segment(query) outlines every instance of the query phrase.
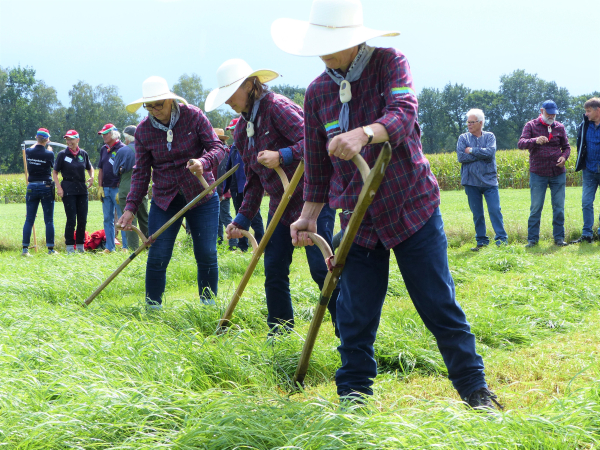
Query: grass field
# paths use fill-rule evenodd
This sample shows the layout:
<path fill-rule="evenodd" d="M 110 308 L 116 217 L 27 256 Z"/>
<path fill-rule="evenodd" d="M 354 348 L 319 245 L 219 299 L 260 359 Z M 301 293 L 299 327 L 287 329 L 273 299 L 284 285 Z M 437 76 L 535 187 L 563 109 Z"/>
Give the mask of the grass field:
<path fill-rule="evenodd" d="M 168 272 L 165 311 L 148 315 L 143 308 L 145 254 L 138 258 L 85 310 L 78 305 L 123 261 L 123 254 L 48 255 L 40 253 L 29 259 L 18 257 L 25 208 L 23 204 L 0 205 L 0 380 L 0 449 L 372 449 L 596 449 L 600 447 L 600 306 L 600 247 L 596 244 L 559 248 L 551 245 L 551 205 L 544 208 L 540 247 L 530 251 L 523 248 L 529 205 L 528 190 L 501 190 L 501 201 L 511 245 L 473 253 L 468 250 L 474 243 L 472 222 L 464 192 L 442 192 L 442 211 L 450 244 L 449 257 L 459 300 L 467 314 L 485 362 L 488 382 L 506 408 L 494 417 L 466 410 L 445 376 L 445 369 L 434 340 L 415 313 L 397 268 L 393 266 L 376 347 L 380 373 L 375 381 L 373 402 L 361 411 L 339 407 L 333 378 L 339 365 L 338 344 L 329 322 L 325 323 L 313 354 L 305 392 L 288 397 L 288 389 L 318 294 L 301 250 L 295 254 L 291 279 L 297 327 L 292 335 L 268 344 L 262 266 L 258 268 L 235 312 L 233 330 L 225 336 L 215 336 L 214 328 L 251 256 L 219 250 L 220 280 L 217 307 L 199 306 L 191 244 L 181 231 Z M 581 188 L 567 188 L 567 236 L 576 237 L 581 229 Z M 88 231 L 102 228 L 100 202 L 91 202 Z M 54 215 L 58 237 L 64 228 L 64 213 L 58 204 Z M 37 221 L 38 239 L 44 230 L 41 210 Z"/>

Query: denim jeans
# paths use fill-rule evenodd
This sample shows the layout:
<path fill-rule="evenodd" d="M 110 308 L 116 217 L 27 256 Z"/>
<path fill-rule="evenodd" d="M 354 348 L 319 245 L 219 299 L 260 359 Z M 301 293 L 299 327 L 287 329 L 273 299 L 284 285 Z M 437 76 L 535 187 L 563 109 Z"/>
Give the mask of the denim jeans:
<path fill-rule="evenodd" d="M 44 219 L 46 232 L 46 245 L 49 249 L 54 247 L 54 241 L 55 233 L 53 220 L 54 206 L 54 187 L 50 185 L 33 183 L 29 183 L 27 187 L 26 200 L 26 218 L 23 230 L 22 247 L 29 247 L 30 243 L 32 229 L 34 224 L 39 204 L 41 202 L 44 215 Z"/>
<path fill-rule="evenodd" d="M 216 242 L 217 236 L 219 201 L 216 194 L 209 201 L 188 211 L 163 232 L 150 247 L 148 254 L 146 273 L 146 301 L 151 305 L 162 304 L 162 297 L 166 284 L 166 271 L 172 255 L 174 245 L 184 216 L 189 225 L 193 242 L 193 250 L 197 265 L 197 278 L 200 298 L 204 304 L 213 303 L 212 297 L 217 295 L 218 281 L 218 268 Z M 173 200 L 166 211 L 162 210 L 152 200 L 148 219 L 149 233 L 151 236 L 181 210 L 187 203 L 182 195 L 178 194 Z"/>
<path fill-rule="evenodd" d="M 495 241 L 497 245 L 507 242 L 507 234 L 504 228 L 503 218 L 500 205 L 499 190 L 498 186 L 475 186 L 465 185 L 464 187 L 473 216 L 476 234 L 476 239 L 477 245 L 489 245 L 489 239 L 487 235 L 483 205 L 483 196 L 485 198 L 491 223 L 495 233 Z"/>
<path fill-rule="evenodd" d="M 119 218 L 122 214 L 121 209 L 116 199 L 119 188 L 117 187 L 111 188 L 103 187 L 105 196 L 102 204 L 104 220 L 104 229 L 106 237 L 106 249 L 113 251 L 115 250 L 115 229 L 114 225 L 115 217 L 115 209 Z M 121 233 L 122 237 L 122 246 L 124 249 L 128 248 L 125 233 Z"/>
<path fill-rule="evenodd" d="M 220 200 L 219 215 L 218 238 L 221 243 L 223 239 L 223 230 L 231 223 L 232 219 L 230 213 L 230 198 L 225 198 L 222 200 Z M 234 247 L 238 245 L 238 239 L 230 239 L 228 242 L 230 247 Z"/>
<path fill-rule="evenodd" d="M 393 248 L 400 271 L 411 299 L 424 324 L 434 336 L 448 370 L 448 375 L 455 388 L 463 398 L 482 387 L 486 387 L 483 362 L 475 347 L 475 339 L 463 311 L 456 300 L 454 284 L 449 268 L 447 253 L 447 243 L 440 212 L 437 208 L 433 215 L 420 230 Z M 377 367 L 374 355 L 374 344 L 388 285 L 390 252 L 380 242 L 375 249 L 369 249 L 353 243 L 347 258 L 340 282 L 341 289 L 337 305 L 337 324 L 339 328 L 341 344 L 338 348 L 341 356 L 342 365 L 336 373 L 337 395 L 345 395 L 352 390 L 371 396 L 373 380 L 377 374 Z"/>
<path fill-rule="evenodd" d="M 289 227 L 279 222 L 265 249 L 264 259 L 265 275 L 265 290 L 268 313 L 267 323 L 273 332 L 278 332 L 280 325 L 292 329 L 294 325 L 294 315 L 291 298 L 289 276 L 294 247 L 291 240 Z M 314 245 L 305 247 L 306 254 L 311 276 L 321 290 L 328 272 L 323 255 L 318 247 Z M 317 220 L 317 232 L 321 236 L 331 245 L 335 216 L 335 211 L 325 205 Z M 328 305 L 334 327 L 336 323 L 336 303 L 339 292 L 339 285 L 333 292 Z M 271 223 L 270 215 L 267 223 Z"/>
<path fill-rule="evenodd" d="M 600 184 L 600 173 L 592 172 L 585 168 L 583 170 L 582 204 L 583 220 L 583 225 L 582 236 L 589 237 L 593 237 L 594 213 L 594 207 L 593 205 L 597 189 Z"/>
<path fill-rule="evenodd" d="M 259 210 L 251 222 L 251 227 L 254 232 L 254 237 L 259 245 L 264 235 L 264 229 L 263 220 L 261 214 Z M 235 212 L 237 214 L 240 207 L 243 201 L 243 193 L 232 193 L 232 198 Z M 247 251 L 249 246 L 248 239 L 244 237 L 238 240 L 238 248 L 243 252 Z"/>
<path fill-rule="evenodd" d="M 85 238 L 85 232 L 87 223 L 88 207 L 88 193 L 77 195 L 67 195 L 62 198 L 66 217 L 65 236 L 65 242 L 66 246 L 72 246 L 76 244 L 84 244 Z"/>
<path fill-rule="evenodd" d="M 538 242 L 539 238 L 540 223 L 547 187 L 550 186 L 553 214 L 553 234 L 554 240 L 564 240 L 565 235 L 564 222 L 564 211 L 566 180 L 566 173 L 551 177 L 540 176 L 530 172 L 530 189 L 531 201 L 530 214 L 528 222 L 528 242 Z"/>

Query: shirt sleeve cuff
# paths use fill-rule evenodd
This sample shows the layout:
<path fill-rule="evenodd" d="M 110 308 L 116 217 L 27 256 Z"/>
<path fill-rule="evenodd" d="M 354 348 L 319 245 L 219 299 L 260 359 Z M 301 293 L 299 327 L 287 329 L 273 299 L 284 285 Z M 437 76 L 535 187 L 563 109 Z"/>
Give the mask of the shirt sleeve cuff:
<path fill-rule="evenodd" d="M 283 166 L 287 166 L 293 162 L 293 154 L 291 148 L 283 148 L 278 151 L 283 159 Z"/>
<path fill-rule="evenodd" d="M 237 214 L 234 220 L 233 219 L 233 224 L 237 226 L 237 227 L 245 230 L 248 231 L 251 224 L 251 220 L 241 214 Z"/>
<path fill-rule="evenodd" d="M 211 171 L 212 167 L 211 169 L 210 163 L 207 160 L 203 158 L 199 158 L 199 160 L 203 167 L 203 171 Z"/>

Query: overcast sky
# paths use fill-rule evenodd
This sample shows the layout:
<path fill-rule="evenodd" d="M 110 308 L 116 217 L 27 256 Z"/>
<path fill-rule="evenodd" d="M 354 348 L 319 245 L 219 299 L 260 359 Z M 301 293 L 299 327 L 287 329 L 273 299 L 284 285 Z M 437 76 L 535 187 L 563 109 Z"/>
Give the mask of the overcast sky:
<path fill-rule="evenodd" d="M 140 97 L 142 81 L 152 75 L 163 76 L 171 87 L 183 73 L 201 75 L 205 88 L 216 88 L 216 71 L 220 64 L 230 58 L 244 58 L 254 69 L 271 68 L 284 76 L 273 83 L 306 86 L 324 69 L 318 58 L 303 58 L 286 54 L 275 46 L 270 35 L 270 25 L 276 18 L 285 17 L 308 20 L 311 0 L 103 0 L 0 0 L 0 65 L 4 68 L 20 65 L 34 67 L 38 78 L 57 89 L 59 99 L 65 104 L 69 103 L 68 90 L 80 79 L 92 85 L 116 85 L 126 104 Z M 426 87 L 442 88 L 448 83 L 462 83 L 469 88 L 498 90 L 500 76 L 521 69 L 567 88 L 573 96 L 600 90 L 600 68 L 598 24 L 600 0 L 363 0 L 364 25 L 378 29 L 401 31 L 401 36 L 368 41 L 372 45 L 398 48 L 406 55 L 411 65 L 416 91 Z"/>

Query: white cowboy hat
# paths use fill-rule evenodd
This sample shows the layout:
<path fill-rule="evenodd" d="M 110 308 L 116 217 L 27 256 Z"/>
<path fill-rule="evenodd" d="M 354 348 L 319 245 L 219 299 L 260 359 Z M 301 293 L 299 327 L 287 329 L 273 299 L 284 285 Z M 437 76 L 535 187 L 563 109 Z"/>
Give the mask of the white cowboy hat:
<path fill-rule="evenodd" d="M 260 83 L 266 83 L 278 77 L 278 73 L 268 69 L 264 69 L 253 71 L 249 65 L 243 59 L 231 59 L 224 62 L 217 70 L 217 80 L 219 87 L 210 92 L 205 102 L 205 111 L 209 112 L 217 108 L 227 101 L 247 78 L 254 76 L 258 77 Z"/>
<path fill-rule="evenodd" d="M 168 99 L 175 99 L 179 100 L 185 104 L 188 105 L 187 101 L 181 97 L 170 91 L 167 82 L 164 78 L 156 76 L 151 76 L 143 82 L 142 87 L 143 97 L 127 105 L 125 109 L 129 112 L 134 113 L 145 103 L 158 101 Z"/>
<path fill-rule="evenodd" d="M 368 28 L 363 25 L 363 12 L 360 0 L 313 0 L 309 21 L 282 18 L 274 21 L 271 27 L 272 38 L 277 46 L 285 52 L 300 56 L 322 56 L 332 54 L 353 47 L 373 38 L 384 36 L 396 36 L 401 33 L 394 31 L 381 31 Z"/>

